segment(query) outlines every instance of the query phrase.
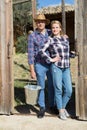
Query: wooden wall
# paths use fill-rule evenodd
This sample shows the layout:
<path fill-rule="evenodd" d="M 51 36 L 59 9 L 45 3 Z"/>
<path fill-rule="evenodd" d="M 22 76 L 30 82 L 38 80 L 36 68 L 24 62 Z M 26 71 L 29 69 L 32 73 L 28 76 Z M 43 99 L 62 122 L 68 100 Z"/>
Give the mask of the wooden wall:
<path fill-rule="evenodd" d="M 0 0 L 0 114 L 10 114 L 12 108 L 13 98 L 13 83 L 12 79 L 13 81 L 12 72 L 12 59 L 13 43 L 13 24 L 12 7 L 12 0 Z"/>
<path fill-rule="evenodd" d="M 0 0 L 0 114 L 11 114 L 14 110 L 14 84 L 13 79 L 14 81 L 13 74 L 13 15 L 12 0 Z M 32 6 L 34 6 L 33 9 L 32 7 L 33 17 L 35 17 L 36 12 L 34 7 L 35 7 L 36 3 L 36 1 L 34 0 L 32 0 Z M 23 2 L 27 2 L 29 0 L 19 0 L 18 2 L 17 0 L 17 4 L 19 1 L 19 3 Z"/>
<path fill-rule="evenodd" d="M 87 120 L 87 0 L 75 0 L 75 37 L 76 45 L 78 56 L 78 72 L 76 88 L 76 115 L 77 115 L 79 119 Z"/>

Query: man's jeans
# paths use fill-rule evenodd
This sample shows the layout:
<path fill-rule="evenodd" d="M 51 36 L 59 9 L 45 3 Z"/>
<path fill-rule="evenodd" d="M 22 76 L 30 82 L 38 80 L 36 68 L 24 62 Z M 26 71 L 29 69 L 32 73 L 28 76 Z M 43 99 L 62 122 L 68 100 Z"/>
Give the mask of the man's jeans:
<path fill-rule="evenodd" d="M 72 84 L 71 79 L 70 68 L 65 68 L 63 69 L 58 67 L 53 64 L 52 64 L 51 68 L 52 70 L 53 82 L 55 94 L 55 98 L 57 107 L 59 109 L 65 108 L 71 96 L 72 92 Z"/>
<path fill-rule="evenodd" d="M 37 79 L 37 84 L 41 86 L 41 90 L 39 91 L 38 102 L 38 103 L 40 107 L 45 107 L 43 108 L 47 107 L 45 105 L 45 80 L 47 74 L 48 84 L 48 99 L 49 105 L 50 107 L 54 106 L 54 91 L 52 79 L 50 68 L 50 65 L 44 64 L 45 65 L 38 63 L 35 64 L 35 68 Z"/>

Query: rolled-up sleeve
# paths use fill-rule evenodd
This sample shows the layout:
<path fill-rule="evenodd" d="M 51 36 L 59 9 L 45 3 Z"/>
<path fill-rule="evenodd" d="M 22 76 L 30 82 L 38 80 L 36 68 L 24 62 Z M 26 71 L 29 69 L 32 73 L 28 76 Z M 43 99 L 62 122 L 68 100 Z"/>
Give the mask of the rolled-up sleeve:
<path fill-rule="evenodd" d="M 33 36 L 30 34 L 28 37 L 28 64 L 34 64 L 34 45 Z"/>

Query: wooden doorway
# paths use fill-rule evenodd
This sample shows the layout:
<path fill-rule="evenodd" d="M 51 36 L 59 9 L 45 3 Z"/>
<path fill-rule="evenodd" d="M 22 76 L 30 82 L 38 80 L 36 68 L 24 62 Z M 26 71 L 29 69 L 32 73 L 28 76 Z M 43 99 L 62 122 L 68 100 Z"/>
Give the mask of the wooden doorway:
<path fill-rule="evenodd" d="M 12 66 L 13 62 L 13 24 L 12 4 L 12 0 L 0 0 L 0 114 L 10 114 L 14 108 L 14 95 L 13 70 Z M 87 52 L 87 31 L 86 33 L 87 27 L 87 1 L 85 0 L 75 0 L 75 39 L 77 47 L 78 59 L 78 70 L 76 88 L 76 114 L 79 118 L 80 119 L 87 120 L 87 81 L 87 62 L 86 58 Z"/>

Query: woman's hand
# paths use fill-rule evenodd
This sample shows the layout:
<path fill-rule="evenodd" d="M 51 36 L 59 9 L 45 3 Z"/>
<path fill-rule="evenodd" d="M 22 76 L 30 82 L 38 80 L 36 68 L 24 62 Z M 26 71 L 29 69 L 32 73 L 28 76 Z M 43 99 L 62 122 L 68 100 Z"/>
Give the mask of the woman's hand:
<path fill-rule="evenodd" d="M 54 57 L 56 58 L 51 58 L 50 62 L 53 62 L 51 63 L 56 62 L 57 62 L 61 60 L 62 59 L 58 56 Z"/>

